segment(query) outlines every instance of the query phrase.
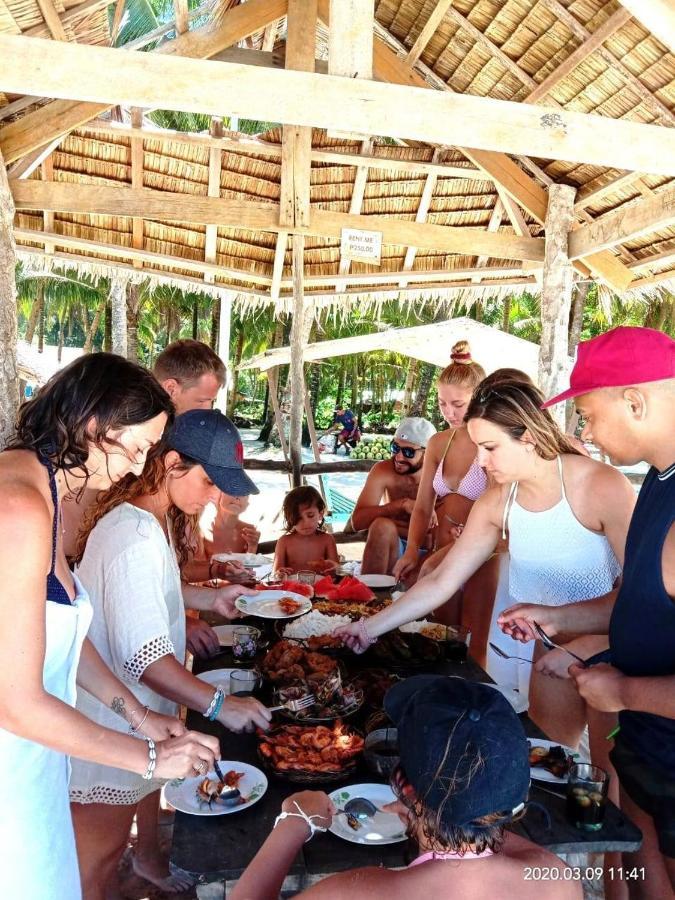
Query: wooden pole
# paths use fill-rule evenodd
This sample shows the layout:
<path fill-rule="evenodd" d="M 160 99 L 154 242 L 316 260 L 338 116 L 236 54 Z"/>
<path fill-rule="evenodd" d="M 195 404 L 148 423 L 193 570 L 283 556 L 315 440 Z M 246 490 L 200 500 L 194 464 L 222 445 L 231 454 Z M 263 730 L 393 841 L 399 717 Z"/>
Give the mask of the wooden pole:
<path fill-rule="evenodd" d="M 568 243 L 570 230 L 574 221 L 574 203 L 576 192 L 574 187 L 554 183 L 550 186 L 547 212 L 545 222 L 545 255 L 541 301 L 541 317 L 542 327 L 539 360 L 539 385 L 547 398 L 563 389 L 568 369 L 568 330 L 573 288 L 573 267 L 568 254 Z M 563 403 L 550 410 L 563 429 L 565 422 L 565 407 Z"/>
<path fill-rule="evenodd" d="M 289 462 L 289 451 L 283 424 L 283 419 L 278 397 L 278 367 L 274 367 L 268 370 L 267 374 L 269 386 L 269 395 L 273 410 L 281 445 L 285 460 Z"/>
<path fill-rule="evenodd" d="M 112 318 L 112 352 L 127 358 L 127 279 L 116 275 L 111 279 L 110 292 L 110 298 Z"/>
<path fill-rule="evenodd" d="M 291 400 L 289 446 L 293 488 L 301 485 L 301 450 L 302 420 L 305 390 L 303 354 L 307 336 L 304 334 L 305 312 L 303 272 L 304 254 L 304 235 L 294 235 L 292 241 L 293 310 L 291 327 L 290 344 L 291 351 L 290 374 Z"/>
<path fill-rule="evenodd" d="M 15 419 L 19 404 L 19 380 L 17 366 L 17 341 L 18 337 L 16 284 L 15 280 L 16 250 L 13 232 L 14 205 L 8 182 L 4 160 L 0 151 L 0 449 L 4 448 L 14 430 Z"/>
<path fill-rule="evenodd" d="M 227 369 L 230 361 L 230 344 L 231 324 L 232 298 L 230 293 L 221 295 L 220 306 L 218 344 L 218 354 Z M 219 392 L 216 402 L 216 407 L 224 413 L 227 408 L 227 396 L 229 385 L 231 381 L 231 376 L 228 371 L 228 375 L 225 388 Z"/>

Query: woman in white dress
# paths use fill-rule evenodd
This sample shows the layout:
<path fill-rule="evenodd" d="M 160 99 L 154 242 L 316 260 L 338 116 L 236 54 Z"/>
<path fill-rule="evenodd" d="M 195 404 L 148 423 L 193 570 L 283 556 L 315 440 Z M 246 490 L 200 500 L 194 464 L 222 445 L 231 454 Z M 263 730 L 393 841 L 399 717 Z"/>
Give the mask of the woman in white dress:
<path fill-rule="evenodd" d="M 217 590 L 181 584 L 180 568 L 194 550 L 190 536 L 197 534 L 197 520 L 207 503 L 216 503 L 221 489 L 238 496 L 258 492 L 242 468 L 242 442 L 232 422 L 216 410 L 194 410 L 179 416 L 150 456 L 140 477 L 130 476 L 101 496 L 81 535 L 77 573 L 90 594 L 94 610 L 90 633 L 92 642 L 111 669 L 135 691 L 140 707 L 174 716 L 180 703 L 233 731 L 267 728 L 272 714 L 255 698 L 229 697 L 185 670 L 185 607 L 213 609 L 231 618 L 238 615 L 233 602 L 244 590 L 236 585 Z M 117 864 L 124 850 L 136 810 L 145 821 L 157 823 L 160 783 L 141 779 L 137 774 L 107 765 L 78 761 L 73 764 L 70 793 L 85 900 L 102 900 L 115 886 Z M 167 862 L 160 853 L 157 829 L 143 827 L 132 863 L 137 874 L 174 891 L 182 885 L 171 881 Z M 110 729 L 123 727 L 98 698 L 83 690 L 78 697 L 78 710 Z"/>
<path fill-rule="evenodd" d="M 59 500 L 65 495 L 88 487 L 104 489 L 144 462 L 148 449 L 159 440 L 172 408 L 168 396 L 143 368 L 111 354 L 92 354 L 81 358 L 57 374 L 20 410 L 15 438 L 0 456 L 0 623 L 0 849 L 0 897 L 27 900 L 78 900 L 81 894 L 72 824 L 68 803 L 69 754 L 146 775 L 169 778 L 188 775 L 196 764 L 211 765 L 219 746 L 212 737 L 186 732 L 177 720 L 153 713 L 132 736 L 103 728 L 74 709 L 76 686 L 86 689 L 117 714 L 126 728 L 135 723 L 130 713 L 139 705 L 134 695 L 110 671 L 85 636 L 92 613 L 85 592 L 66 564 L 59 526 Z"/>

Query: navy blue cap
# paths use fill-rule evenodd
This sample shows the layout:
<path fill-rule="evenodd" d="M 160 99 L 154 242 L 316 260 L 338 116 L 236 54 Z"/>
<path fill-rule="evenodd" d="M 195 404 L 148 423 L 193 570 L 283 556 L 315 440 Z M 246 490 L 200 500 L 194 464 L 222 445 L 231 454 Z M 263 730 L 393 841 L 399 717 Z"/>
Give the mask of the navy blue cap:
<path fill-rule="evenodd" d="M 222 491 L 233 496 L 242 496 L 259 493 L 258 489 L 243 469 L 243 446 L 239 432 L 230 419 L 217 410 L 202 410 L 198 409 L 189 411 L 177 416 L 166 438 L 169 447 L 200 463 L 213 483 Z"/>
<path fill-rule="evenodd" d="M 454 677 L 434 675 L 417 675 L 396 684 L 387 692 L 384 705 L 387 713 L 398 729 L 400 760 L 407 779 L 424 805 L 441 813 L 442 824 L 463 827 L 488 814 L 501 813 L 506 821 L 522 809 L 527 798 L 530 781 L 529 748 L 523 728 L 514 710 L 502 694 L 486 685 Z"/>

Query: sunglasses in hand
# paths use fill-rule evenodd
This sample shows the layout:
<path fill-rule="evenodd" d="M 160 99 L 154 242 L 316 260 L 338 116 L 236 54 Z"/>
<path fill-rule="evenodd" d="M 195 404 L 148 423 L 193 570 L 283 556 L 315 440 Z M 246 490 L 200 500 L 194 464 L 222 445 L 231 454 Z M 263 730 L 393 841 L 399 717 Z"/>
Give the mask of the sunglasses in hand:
<path fill-rule="evenodd" d="M 391 441 L 390 448 L 392 456 L 396 456 L 400 452 L 407 459 L 412 459 L 420 448 L 408 447 L 403 447 L 399 445 L 396 441 Z"/>

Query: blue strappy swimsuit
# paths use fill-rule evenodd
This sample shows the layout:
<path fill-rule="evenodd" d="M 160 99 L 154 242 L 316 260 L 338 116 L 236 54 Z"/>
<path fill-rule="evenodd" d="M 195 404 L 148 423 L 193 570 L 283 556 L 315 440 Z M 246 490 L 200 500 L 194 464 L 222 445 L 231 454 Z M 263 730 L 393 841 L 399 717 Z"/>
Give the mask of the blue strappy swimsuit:
<path fill-rule="evenodd" d="M 38 459 L 47 469 L 49 477 L 49 485 L 54 508 L 52 535 L 52 548 L 51 567 L 47 577 L 47 600 L 66 605 L 73 605 L 69 593 L 55 574 L 55 569 L 58 529 L 59 514 L 58 497 L 54 469 L 50 459 L 42 454 L 38 454 Z"/>

